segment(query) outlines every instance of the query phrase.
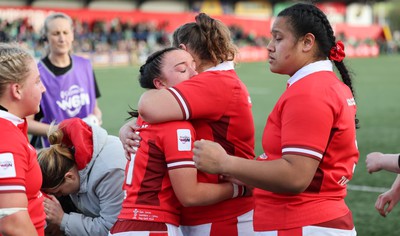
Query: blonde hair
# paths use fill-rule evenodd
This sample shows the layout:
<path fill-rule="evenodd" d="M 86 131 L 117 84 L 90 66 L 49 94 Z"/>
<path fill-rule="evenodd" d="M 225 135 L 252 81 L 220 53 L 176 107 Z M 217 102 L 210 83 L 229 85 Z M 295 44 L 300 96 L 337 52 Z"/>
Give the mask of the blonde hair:
<path fill-rule="evenodd" d="M 57 13 L 52 13 L 51 15 L 47 16 L 44 22 L 43 28 L 42 31 L 42 36 L 46 38 L 49 31 L 49 23 L 54 20 L 59 18 L 67 20 L 70 24 L 72 31 L 73 29 L 73 22 L 71 18 L 71 17 L 64 13 L 60 12 L 55 12 Z"/>
<path fill-rule="evenodd" d="M 42 173 L 43 181 L 42 185 L 42 189 L 53 188 L 60 184 L 63 180 L 65 175 L 71 168 L 75 166 L 75 162 L 74 153 L 73 149 L 66 147 L 62 142 L 64 135 L 63 130 L 59 129 L 52 123 L 48 137 L 51 147 L 40 150 L 38 154 L 38 160 Z"/>
<path fill-rule="evenodd" d="M 24 49 L 20 47 L 17 43 L 0 43 L 0 96 L 2 96 L 7 84 L 12 83 L 22 83 L 27 78 L 30 71 L 29 64 L 29 60 L 34 60 L 32 56 Z"/>

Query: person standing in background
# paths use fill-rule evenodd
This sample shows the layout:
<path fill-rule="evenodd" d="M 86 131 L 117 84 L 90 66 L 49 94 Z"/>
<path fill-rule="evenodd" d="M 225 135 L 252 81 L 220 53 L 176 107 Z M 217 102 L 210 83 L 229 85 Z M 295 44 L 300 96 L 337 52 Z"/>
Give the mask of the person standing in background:
<path fill-rule="evenodd" d="M 102 125 L 102 113 L 96 100 L 100 95 L 91 63 L 89 60 L 72 54 L 72 43 L 74 39 L 73 22 L 69 16 L 63 13 L 54 13 L 46 17 L 43 28 L 43 34 L 44 40 L 48 42 L 48 55 L 39 61 L 38 66 L 42 81 L 47 90 L 42 99 L 40 106 L 42 111 L 36 115 L 29 118 L 29 133 L 33 135 L 31 142 L 37 148 L 45 147 L 49 146 L 47 135 L 50 125 L 53 121 L 57 124 L 67 118 L 77 117 L 98 125 Z"/>
<path fill-rule="evenodd" d="M 45 214 L 43 206 L 43 196 L 40 191 L 40 187 L 42 183 L 41 171 L 37 160 L 36 150 L 29 143 L 27 136 L 28 125 L 25 118 L 30 115 L 36 114 L 39 110 L 39 106 L 42 95 L 46 90 L 41 81 L 39 73 L 34 58 L 26 51 L 15 45 L 1 43 L 0 46 L 0 235 L 35 235 L 44 236 Z"/>
<path fill-rule="evenodd" d="M 356 108 L 351 77 L 343 61 L 345 57 L 344 46 L 341 41 L 336 42 L 333 30 L 325 14 L 313 4 L 298 3 L 281 11 L 275 20 L 271 29 L 272 38 L 268 45 L 270 70 L 274 73 L 291 76 L 287 82 L 288 86 L 279 99 L 268 117 L 262 139 L 263 154 L 254 161 L 236 157 L 228 153 L 217 143 L 206 140 L 196 141 L 193 149 L 195 165 L 199 170 L 215 174 L 228 175 L 254 187 L 253 193 L 255 201 L 254 224 L 255 234 L 261 236 L 279 236 L 283 235 L 298 236 L 330 236 L 334 235 L 349 236 L 356 236 L 352 214 L 345 201 L 347 190 L 347 183 L 352 179 L 359 156 L 356 139 L 356 130 L 358 123 L 356 116 Z M 333 71 L 333 62 L 341 76 L 342 82 Z"/>

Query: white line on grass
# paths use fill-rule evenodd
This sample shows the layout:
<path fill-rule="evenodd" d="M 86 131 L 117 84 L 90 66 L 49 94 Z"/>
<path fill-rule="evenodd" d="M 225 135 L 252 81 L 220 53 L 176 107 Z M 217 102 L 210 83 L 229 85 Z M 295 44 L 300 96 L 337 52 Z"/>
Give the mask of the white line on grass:
<path fill-rule="evenodd" d="M 385 192 L 389 190 L 388 188 L 380 187 L 375 187 L 359 185 L 347 185 L 347 189 L 350 190 L 357 191 L 370 192 L 374 192 L 381 193 Z"/>

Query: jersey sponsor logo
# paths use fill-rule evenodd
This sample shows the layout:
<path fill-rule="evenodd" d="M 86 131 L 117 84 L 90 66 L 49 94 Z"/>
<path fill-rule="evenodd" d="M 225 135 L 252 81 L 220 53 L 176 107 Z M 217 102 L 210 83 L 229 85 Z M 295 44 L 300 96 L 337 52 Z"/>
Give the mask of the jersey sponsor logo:
<path fill-rule="evenodd" d="M 1 153 L 0 156 L 0 178 L 7 178 L 16 177 L 16 172 L 14 160 L 13 155 L 12 153 Z"/>
<path fill-rule="evenodd" d="M 191 149 L 191 134 L 189 129 L 179 129 L 177 130 L 178 146 L 178 151 L 190 151 Z"/>
<path fill-rule="evenodd" d="M 263 154 L 259 155 L 257 159 L 263 159 L 263 160 L 268 158 L 268 157 L 265 153 L 261 153 Z"/>
<path fill-rule="evenodd" d="M 152 213 L 151 210 L 137 209 L 136 207 L 132 212 L 133 214 L 132 219 L 147 221 L 157 221 L 159 217 L 158 215 Z"/>
<path fill-rule="evenodd" d="M 83 106 L 91 104 L 90 103 L 90 97 L 88 93 L 84 91 L 85 90 L 77 85 L 73 85 L 66 91 L 62 91 L 60 92 L 60 96 L 61 100 L 57 100 L 56 103 L 60 109 L 61 108 L 64 112 L 65 110 L 69 116 L 72 117 L 76 116 L 80 111 Z"/>
<path fill-rule="evenodd" d="M 345 99 L 347 100 L 348 107 L 349 106 L 355 106 L 356 104 L 355 99 L 354 98 Z"/>

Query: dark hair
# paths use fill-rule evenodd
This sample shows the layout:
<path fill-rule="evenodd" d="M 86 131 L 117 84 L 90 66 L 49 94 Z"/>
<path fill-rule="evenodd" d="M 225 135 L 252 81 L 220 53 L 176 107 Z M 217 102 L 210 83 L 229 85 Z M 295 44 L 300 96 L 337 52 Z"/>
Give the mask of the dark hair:
<path fill-rule="evenodd" d="M 336 40 L 332 27 L 325 14 L 318 8 L 312 4 L 302 3 L 297 3 L 281 11 L 278 15 L 278 17 L 284 17 L 287 19 L 293 33 L 297 39 L 309 33 L 313 34 L 319 48 L 317 57 L 328 58 L 330 53 L 331 48 L 335 46 Z M 343 61 L 333 61 L 340 74 L 343 82 L 349 87 L 354 97 L 354 93 L 351 76 Z M 357 118 L 355 121 L 357 129 L 359 127 L 359 121 Z"/>
<path fill-rule="evenodd" d="M 166 53 L 172 51 L 177 50 L 181 50 L 180 48 L 176 47 L 169 47 L 155 52 L 149 56 L 144 64 L 140 67 L 139 72 L 140 72 L 139 77 L 139 83 L 142 88 L 149 89 L 154 89 L 156 88 L 153 82 L 155 78 L 161 77 L 161 73 L 162 61 Z M 138 111 L 134 109 L 130 108 L 131 110 L 127 112 L 130 116 L 128 119 L 132 117 L 138 117 Z"/>
<path fill-rule="evenodd" d="M 210 17 L 204 13 L 200 13 L 195 18 L 195 22 L 184 24 L 173 32 L 173 46 L 177 47 L 181 44 L 183 44 L 190 48 L 201 60 L 205 60 L 213 62 L 215 66 L 221 62 L 234 60 L 237 53 L 237 48 L 233 43 L 230 35 L 230 31 L 228 27 L 220 21 Z"/>
<path fill-rule="evenodd" d="M 140 67 L 139 82 L 141 87 L 147 89 L 154 89 L 156 88 L 153 82 L 154 79 L 161 76 L 161 71 L 162 61 L 164 57 L 165 53 L 175 50 L 182 50 L 176 47 L 169 47 L 155 52 L 148 57 L 145 63 Z"/>

